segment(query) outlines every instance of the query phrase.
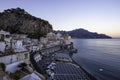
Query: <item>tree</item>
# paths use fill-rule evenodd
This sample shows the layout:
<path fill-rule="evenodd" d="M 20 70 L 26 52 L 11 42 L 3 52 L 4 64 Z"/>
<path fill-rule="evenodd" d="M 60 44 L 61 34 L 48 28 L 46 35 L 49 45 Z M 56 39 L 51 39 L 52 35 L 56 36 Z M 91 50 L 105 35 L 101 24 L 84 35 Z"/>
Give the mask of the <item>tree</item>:
<path fill-rule="evenodd" d="M 0 65 L 3 70 L 4 72 L 6 68 L 6 66 L 4 63 L 0 63 Z"/>
<path fill-rule="evenodd" d="M 27 65 L 26 63 L 22 63 L 17 66 L 23 70 Z"/>

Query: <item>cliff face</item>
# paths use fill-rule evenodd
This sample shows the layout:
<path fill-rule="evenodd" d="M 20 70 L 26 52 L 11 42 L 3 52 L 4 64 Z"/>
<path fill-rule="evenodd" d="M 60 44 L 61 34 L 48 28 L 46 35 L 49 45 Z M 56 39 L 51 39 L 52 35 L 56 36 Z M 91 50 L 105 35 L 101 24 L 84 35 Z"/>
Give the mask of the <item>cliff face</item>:
<path fill-rule="evenodd" d="M 13 8 L 11 9 L 4 10 L 4 12 L 1 12 L 0 15 L 0 29 L 2 29 L 6 31 L 9 31 L 11 33 L 26 34 L 28 34 L 29 37 L 36 38 L 46 35 L 47 33 L 53 31 L 52 29 L 52 25 L 50 24 L 49 23 L 49 22 L 39 18 L 37 18 L 33 16 L 28 13 L 23 9 L 18 8 L 14 9 Z"/>
<path fill-rule="evenodd" d="M 65 33 L 68 34 L 73 38 L 85 38 L 90 39 L 91 37 L 91 39 L 104 38 L 113 38 L 104 34 L 99 34 L 95 32 L 91 32 L 84 29 L 74 29 L 76 30 L 68 31 L 57 31 L 63 34 Z"/>

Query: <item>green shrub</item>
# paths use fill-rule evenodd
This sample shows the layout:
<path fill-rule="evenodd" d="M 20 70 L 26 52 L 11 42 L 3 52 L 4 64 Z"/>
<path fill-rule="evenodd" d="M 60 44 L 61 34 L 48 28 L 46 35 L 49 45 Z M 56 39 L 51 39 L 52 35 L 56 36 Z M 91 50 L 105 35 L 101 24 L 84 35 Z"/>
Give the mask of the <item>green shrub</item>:
<path fill-rule="evenodd" d="M 3 70 L 4 72 L 6 68 L 6 66 L 4 63 L 0 63 L 0 65 Z"/>
<path fill-rule="evenodd" d="M 19 80 L 19 76 L 18 75 L 14 75 L 13 78 L 15 80 Z"/>
<path fill-rule="evenodd" d="M 27 66 L 27 64 L 26 63 L 22 63 L 17 66 L 20 67 L 21 69 L 25 69 L 23 68 Z"/>
<path fill-rule="evenodd" d="M 19 80 L 21 78 L 19 76 L 15 74 L 11 74 L 10 76 L 11 80 Z"/>

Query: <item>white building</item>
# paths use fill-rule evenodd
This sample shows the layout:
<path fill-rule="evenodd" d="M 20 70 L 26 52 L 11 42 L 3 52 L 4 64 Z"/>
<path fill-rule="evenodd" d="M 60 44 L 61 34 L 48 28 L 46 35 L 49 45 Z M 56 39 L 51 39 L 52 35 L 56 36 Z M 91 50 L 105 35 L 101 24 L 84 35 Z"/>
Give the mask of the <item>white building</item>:
<path fill-rule="evenodd" d="M 3 52 L 4 54 L 5 49 L 5 45 L 6 47 L 5 42 L 0 42 L 0 53 L 1 51 L 0 55 L 2 55 Z"/>
<path fill-rule="evenodd" d="M 21 80 L 42 80 L 38 75 L 33 72 L 33 73 L 27 75 L 20 79 Z"/>
<path fill-rule="evenodd" d="M 37 63 L 38 62 L 42 59 L 42 56 L 41 55 L 37 53 L 37 54 L 34 55 L 34 59 Z"/>
<path fill-rule="evenodd" d="M 56 41 L 56 37 L 55 33 L 51 32 L 47 34 L 47 39 L 50 41 Z"/>
<path fill-rule="evenodd" d="M 64 34 L 66 35 L 63 35 L 64 43 L 67 44 L 71 44 L 71 36 L 68 35 L 68 34 Z"/>
<path fill-rule="evenodd" d="M 57 40 L 60 40 L 62 37 L 63 36 L 59 33 L 57 33 L 56 36 Z"/>
<path fill-rule="evenodd" d="M 10 42 L 11 38 L 10 33 L 2 30 L 0 32 L 0 41 L 6 41 Z"/>
<path fill-rule="evenodd" d="M 41 43 L 46 44 L 47 44 L 48 40 L 47 38 L 41 37 L 40 40 Z"/>
<path fill-rule="evenodd" d="M 38 51 L 39 50 L 39 46 L 37 45 L 32 45 L 30 49 L 32 51 Z"/>
<path fill-rule="evenodd" d="M 1 52 L 0 55 L 1 53 L 0 58 L 0 62 L 4 63 L 6 66 L 6 71 L 9 72 L 14 72 L 18 69 L 18 65 L 22 62 L 24 62 L 28 64 L 30 64 L 30 59 L 29 61 L 30 57 L 29 59 L 29 53 L 27 49 L 23 47 L 25 46 L 22 45 L 22 42 L 18 40 L 19 41 L 15 41 L 17 42 L 13 44 L 12 48 L 12 52 L 8 53 L 5 52 L 4 49 L 5 51 L 5 46 L 6 46 L 5 42 L 0 43 L 0 50 Z"/>
<path fill-rule="evenodd" d="M 13 34 L 11 35 L 13 39 L 23 39 L 27 38 L 27 35 L 23 34 Z"/>

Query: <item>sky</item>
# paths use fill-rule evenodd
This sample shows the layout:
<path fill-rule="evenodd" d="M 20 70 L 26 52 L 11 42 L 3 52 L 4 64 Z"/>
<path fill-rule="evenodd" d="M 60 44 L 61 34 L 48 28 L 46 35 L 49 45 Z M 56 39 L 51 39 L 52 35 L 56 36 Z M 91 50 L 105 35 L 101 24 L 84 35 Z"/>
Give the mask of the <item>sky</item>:
<path fill-rule="evenodd" d="M 32 15 L 45 20 L 49 21 L 50 24 L 52 24 L 54 30 L 65 30 L 67 31 L 75 29 L 82 28 L 86 29 L 92 32 L 94 32 L 106 34 L 113 37 L 120 37 L 120 0 L 0 0 L 0 12 L 2 12 L 7 9 L 20 7 Z"/>

